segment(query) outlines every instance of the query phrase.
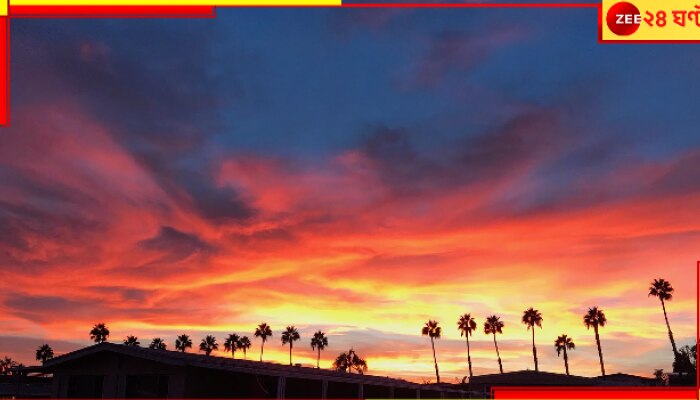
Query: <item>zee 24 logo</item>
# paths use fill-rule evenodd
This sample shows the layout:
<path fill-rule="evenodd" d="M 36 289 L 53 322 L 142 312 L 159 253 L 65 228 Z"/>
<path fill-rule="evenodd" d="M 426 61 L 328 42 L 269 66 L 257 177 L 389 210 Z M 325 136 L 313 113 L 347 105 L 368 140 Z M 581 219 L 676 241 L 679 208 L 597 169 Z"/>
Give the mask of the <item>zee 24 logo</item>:
<path fill-rule="evenodd" d="M 700 27 L 700 6 L 695 6 L 695 9 L 690 11 L 684 10 L 677 10 L 671 11 L 672 16 L 664 10 L 660 10 L 655 12 L 645 10 L 644 17 L 636 6 L 627 2 L 618 2 L 609 9 L 606 16 L 606 22 L 610 31 L 619 36 L 629 36 L 637 31 L 642 22 L 646 23 L 650 27 L 655 27 L 662 28 L 668 25 L 670 20 L 678 26 L 685 27 L 687 21 L 694 21 L 696 26 Z"/>

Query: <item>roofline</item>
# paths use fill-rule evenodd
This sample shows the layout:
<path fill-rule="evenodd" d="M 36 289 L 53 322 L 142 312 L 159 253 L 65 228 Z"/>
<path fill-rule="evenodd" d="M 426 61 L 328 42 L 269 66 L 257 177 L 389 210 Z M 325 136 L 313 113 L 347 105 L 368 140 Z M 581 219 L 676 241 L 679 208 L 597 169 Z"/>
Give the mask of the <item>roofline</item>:
<path fill-rule="evenodd" d="M 372 375 L 354 374 L 330 370 L 299 366 L 289 366 L 275 363 L 235 359 L 191 353 L 185 353 L 169 350 L 159 350 L 105 342 L 93 345 L 47 360 L 42 369 L 46 371 L 52 370 L 58 365 L 101 352 L 110 352 L 132 356 L 181 367 L 195 367 L 253 374 L 262 374 L 303 379 L 311 376 L 320 379 L 342 382 L 373 384 L 389 384 L 393 387 L 461 392 L 466 391 L 456 387 L 452 388 L 427 384 L 419 384 L 399 379 Z"/>
<path fill-rule="evenodd" d="M 594 380 L 600 377 L 589 377 L 573 375 L 568 375 L 560 373 L 543 371 L 523 370 L 518 371 L 514 371 L 502 373 L 497 373 L 481 375 L 476 375 L 472 378 L 483 378 L 498 377 L 502 377 L 510 375 L 523 374 L 529 374 L 552 375 L 569 378 L 578 379 Z"/>

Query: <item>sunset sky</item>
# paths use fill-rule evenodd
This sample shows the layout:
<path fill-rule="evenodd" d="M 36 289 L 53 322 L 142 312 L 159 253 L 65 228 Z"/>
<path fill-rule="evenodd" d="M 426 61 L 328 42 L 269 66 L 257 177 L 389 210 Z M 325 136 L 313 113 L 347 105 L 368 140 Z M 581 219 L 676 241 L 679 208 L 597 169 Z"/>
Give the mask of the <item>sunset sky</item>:
<path fill-rule="evenodd" d="M 581 321 L 588 307 L 601 306 L 610 322 L 600 333 L 607 371 L 651 375 L 656 368 L 671 369 L 672 353 L 658 299 L 647 297 L 649 282 L 662 276 L 675 286 L 675 298 L 666 306 L 678 346 L 694 343 L 696 327 L 695 265 L 700 256 L 700 113 L 698 109 L 700 54 L 684 46 L 614 46 L 597 44 L 595 9 L 480 10 L 468 9 L 245 9 L 219 10 L 216 20 L 12 20 L 12 127 L 0 131 L 0 354 L 32 365 L 36 346 L 48 342 L 59 355 L 90 344 L 88 333 L 94 323 L 107 322 L 114 343 L 136 334 L 144 344 L 159 335 L 172 347 L 175 336 L 186 332 L 197 342 L 206 335 L 248 334 L 253 342 L 248 358 L 258 359 L 260 342 L 251 336 L 257 323 L 269 322 L 275 334 L 265 347 L 265 360 L 287 362 L 287 348 L 280 343 L 281 329 L 293 323 L 303 336 L 295 345 L 295 363 L 316 363 L 308 340 L 320 328 L 330 337 L 320 363 L 327 368 L 337 354 L 352 347 L 368 361 L 369 373 L 422 381 L 434 378 L 430 340 L 419 333 L 427 319 L 440 321 L 444 336 L 435 345 L 444 382 L 466 376 L 466 344 L 455 327 L 460 314 L 473 313 L 480 327 L 471 340 L 475 374 L 498 372 L 493 340 L 482 333 L 485 316 L 499 314 L 506 326 L 498 338 L 505 371 L 533 369 L 530 335 L 520 320 L 523 310 L 535 306 L 544 316 L 543 328 L 535 331 L 541 371 L 564 372 L 553 345 L 557 335 L 568 333 L 578 346 L 569 356 L 572 374 L 594 376 L 600 373 L 594 338 Z"/>

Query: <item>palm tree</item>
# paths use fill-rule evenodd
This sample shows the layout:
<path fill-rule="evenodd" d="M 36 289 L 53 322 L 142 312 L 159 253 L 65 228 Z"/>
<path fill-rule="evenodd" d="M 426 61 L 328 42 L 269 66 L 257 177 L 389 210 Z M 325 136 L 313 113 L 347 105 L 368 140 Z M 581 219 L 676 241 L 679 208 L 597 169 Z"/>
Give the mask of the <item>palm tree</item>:
<path fill-rule="evenodd" d="M 107 326 L 103 323 L 95 324 L 90 332 L 90 338 L 96 343 L 101 343 L 106 342 L 110 332 Z"/>
<path fill-rule="evenodd" d="M 152 349 L 162 350 L 166 350 L 167 346 L 165 342 L 160 338 L 154 338 L 150 344 L 149 343 L 149 348 Z"/>
<path fill-rule="evenodd" d="M 260 357 L 260 361 L 262 361 L 264 349 L 264 345 L 267 339 L 267 338 L 272 336 L 272 331 L 270 327 L 265 323 L 261 323 L 256 329 L 254 335 L 256 337 L 260 337 L 262 341 L 261 346 Z"/>
<path fill-rule="evenodd" d="M 589 330 L 592 326 L 594 329 L 595 335 L 599 356 L 602 376 L 605 376 L 605 371 L 601 346 L 599 334 L 599 327 L 604 327 L 607 322 L 605 315 L 602 310 L 598 309 L 598 307 L 591 307 L 588 311 L 583 318 L 584 324 Z"/>
<path fill-rule="evenodd" d="M 501 335 L 504 324 L 497 315 L 488 316 L 484 325 L 484 330 L 485 334 L 493 334 L 494 345 L 496 349 L 499 367 L 500 373 L 503 374 L 502 361 L 500 355 L 499 349 L 497 344 L 496 335 L 500 333 Z"/>
<path fill-rule="evenodd" d="M 328 339 L 325 335 L 325 333 L 320 330 L 313 334 L 313 336 L 311 340 L 311 344 L 312 350 L 317 350 L 317 368 L 320 368 L 320 355 L 321 351 L 325 349 L 326 346 L 328 346 Z"/>
<path fill-rule="evenodd" d="M 224 348 L 226 352 L 231 352 L 232 354 L 232 358 L 235 358 L 235 351 L 237 350 L 239 341 L 240 339 L 239 335 L 238 335 L 234 333 L 233 334 L 229 334 L 224 343 Z"/>
<path fill-rule="evenodd" d="M 436 355 L 434 343 L 435 338 L 439 339 L 441 336 L 441 327 L 438 326 L 439 323 L 437 321 L 429 320 L 422 329 L 422 335 L 430 337 L 434 359 L 434 363 L 436 375 L 437 383 L 440 383 L 440 379 L 437 360 L 436 359 Z"/>
<path fill-rule="evenodd" d="M 477 324 L 474 318 L 469 314 L 465 314 L 460 317 L 457 324 L 460 331 L 461 336 L 465 336 L 467 345 L 468 357 L 468 363 L 470 380 L 473 376 L 472 369 L 472 364 L 470 354 L 470 345 L 469 338 L 472 334 L 477 328 Z"/>
<path fill-rule="evenodd" d="M 566 375 L 570 375 L 569 371 L 568 356 L 567 350 L 575 350 L 575 344 L 571 338 L 564 334 L 558 337 L 555 341 L 554 345 L 559 357 L 563 350 L 566 374 Z"/>
<path fill-rule="evenodd" d="M 218 350 L 218 345 L 215 337 L 211 335 L 207 335 L 204 339 L 202 339 L 199 347 L 200 351 L 204 351 L 207 357 L 208 356 L 209 356 L 213 350 Z"/>
<path fill-rule="evenodd" d="M 669 322 L 665 305 L 665 301 L 672 301 L 674 289 L 669 282 L 663 279 L 654 279 L 649 289 L 649 296 L 654 296 L 659 298 L 661 302 L 664 316 L 668 331 L 669 338 L 671 342 L 674 357 L 678 355 L 678 351 Z"/>
<path fill-rule="evenodd" d="M 44 363 L 48 360 L 53 358 L 54 357 L 54 353 L 52 348 L 47 344 L 42 344 L 44 345 L 39 346 L 36 351 L 36 360 L 38 361 L 42 361 L 42 363 Z"/>
<path fill-rule="evenodd" d="M 237 345 L 238 348 L 243 350 L 244 354 L 244 359 L 247 359 L 247 351 L 251 346 L 251 344 L 250 339 L 246 336 L 244 336 L 239 339 L 239 341 Z"/>
<path fill-rule="evenodd" d="M 192 342 L 189 336 L 185 334 L 184 334 L 177 336 L 175 343 L 175 349 L 184 353 L 185 352 L 187 348 L 192 348 Z"/>
<path fill-rule="evenodd" d="M 527 329 L 530 330 L 532 327 L 532 335 L 533 355 L 535 366 L 535 371 L 538 372 L 538 361 L 536 348 L 535 341 L 535 326 L 542 328 L 542 323 L 543 319 L 541 313 L 537 310 L 531 307 L 529 309 L 525 310 L 522 319 L 522 323 L 527 325 Z"/>
<path fill-rule="evenodd" d="M 132 335 L 128 335 L 125 340 L 124 338 L 123 344 L 127 346 L 138 347 L 140 346 L 140 342 L 139 342 L 137 337 Z"/>
<path fill-rule="evenodd" d="M 290 367 L 292 364 L 292 354 L 293 342 L 300 339 L 300 336 L 297 329 L 293 326 L 287 326 L 286 330 L 282 333 L 281 340 L 283 345 L 289 343 L 289 353 Z"/>

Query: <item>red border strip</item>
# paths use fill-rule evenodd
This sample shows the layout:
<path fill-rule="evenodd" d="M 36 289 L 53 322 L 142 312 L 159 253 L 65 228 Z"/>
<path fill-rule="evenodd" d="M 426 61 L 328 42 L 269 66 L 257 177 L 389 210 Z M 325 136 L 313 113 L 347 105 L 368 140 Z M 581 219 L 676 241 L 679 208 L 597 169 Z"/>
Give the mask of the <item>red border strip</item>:
<path fill-rule="evenodd" d="M 9 75 L 10 65 L 10 17 L 0 17 L 0 126 L 8 126 L 10 122 L 9 108 L 10 100 L 10 79 Z"/>
<path fill-rule="evenodd" d="M 574 400 L 585 399 L 621 399 L 658 400 L 662 399 L 677 400 L 697 399 L 697 390 L 686 388 L 647 387 L 631 388 L 589 387 L 564 387 L 547 389 L 534 387 L 495 387 L 492 392 L 494 398 L 499 400 L 506 399 L 510 400 L 517 399 L 570 399 Z"/>
<path fill-rule="evenodd" d="M 50 18 L 83 17 L 91 18 L 100 17 L 127 17 L 131 18 L 136 17 L 192 18 L 211 17 L 215 17 L 215 7 L 211 6 L 9 6 L 9 13 L 10 17 L 28 18 Z"/>

